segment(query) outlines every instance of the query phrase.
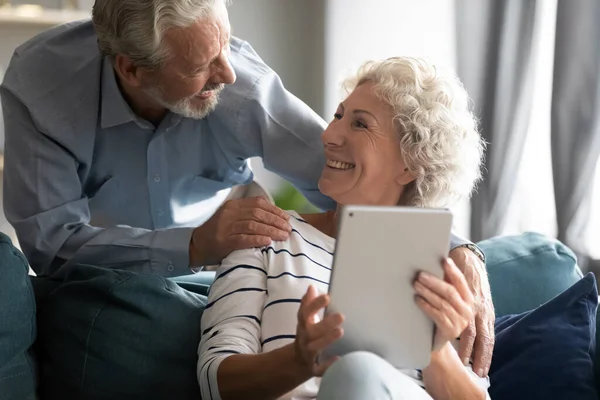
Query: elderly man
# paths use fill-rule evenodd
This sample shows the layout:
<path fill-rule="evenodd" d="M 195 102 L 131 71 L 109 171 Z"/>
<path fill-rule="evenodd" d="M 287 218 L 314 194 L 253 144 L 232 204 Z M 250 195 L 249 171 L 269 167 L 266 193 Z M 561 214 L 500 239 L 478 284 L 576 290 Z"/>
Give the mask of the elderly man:
<path fill-rule="evenodd" d="M 253 175 L 246 161 L 252 156 L 261 156 L 266 167 L 295 184 L 312 202 L 325 209 L 332 201 L 319 195 L 317 181 L 324 162 L 319 146 L 325 122 L 284 88 L 280 80 L 246 42 L 231 36 L 225 0 L 96 0 L 92 21 L 69 24 L 48 31 L 17 48 L 0 90 L 4 114 L 6 136 L 5 181 L 5 211 L 35 272 L 48 275 L 67 261 L 173 276 L 191 273 L 189 268 L 217 262 L 234 249 L 260 246 L 287 238 L 290 227 L 285 213 L 261 198 L 231 201 L 220 207 L 223 189 L 251 181 Z M 467 360 L 475 345 L 475 368 L 486 372 L 490 363 L 494 314 L 484 266 L 476 248 L 454 237 L 451 255 L 464 271 L 479 301 L 478 317 L 464 336 L 462 354 Z"/>

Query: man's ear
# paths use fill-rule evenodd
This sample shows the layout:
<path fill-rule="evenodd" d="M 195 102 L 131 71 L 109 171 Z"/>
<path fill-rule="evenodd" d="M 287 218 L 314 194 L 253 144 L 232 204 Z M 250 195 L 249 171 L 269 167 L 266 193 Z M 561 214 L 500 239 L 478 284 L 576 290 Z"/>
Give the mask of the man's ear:
<path fill-rule="evenodd" d="M 116 72 L 123 81 L 130 86 L 135 87 L 139 87 L 141 84 L 141 80 L 143 72 L 143 69 L 135 65 L 132 60 L 128 57 L 124 55 L 118 54 L 115 58 L 114 67 Z"/>
<path fill-rule="evenodd" d="M 397 176 L 396 181 L 399 185 L 405 186 L 414 181 L 416 178 L 409 170 L 408 168 L 404 168 L 404 170 Z"/>

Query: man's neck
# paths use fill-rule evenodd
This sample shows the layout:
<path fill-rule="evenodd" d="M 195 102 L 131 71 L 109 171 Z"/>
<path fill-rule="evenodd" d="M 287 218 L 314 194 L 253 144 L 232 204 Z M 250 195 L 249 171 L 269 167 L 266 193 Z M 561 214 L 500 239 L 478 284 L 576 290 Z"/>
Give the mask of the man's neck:
<path fill-rule="evenodd" d="M 129 85 L 121 79 L 117 73 L 115 73 L 116 80 L 123 97 L 136 115 L 153 124 L 155 127 L 158 126 L 169 110 L 155 103 L 148 95 L 138 88 Z"/>

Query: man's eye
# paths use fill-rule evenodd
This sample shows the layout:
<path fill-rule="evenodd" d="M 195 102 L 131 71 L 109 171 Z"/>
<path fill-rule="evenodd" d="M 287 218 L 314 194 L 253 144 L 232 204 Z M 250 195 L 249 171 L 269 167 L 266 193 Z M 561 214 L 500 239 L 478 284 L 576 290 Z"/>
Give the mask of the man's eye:
<path fill-rule="evenodd" d="M 334 119 L 339 120 L 343 117 L 342 116 L 340 113 L 335 113 L 334 115 Z"/>

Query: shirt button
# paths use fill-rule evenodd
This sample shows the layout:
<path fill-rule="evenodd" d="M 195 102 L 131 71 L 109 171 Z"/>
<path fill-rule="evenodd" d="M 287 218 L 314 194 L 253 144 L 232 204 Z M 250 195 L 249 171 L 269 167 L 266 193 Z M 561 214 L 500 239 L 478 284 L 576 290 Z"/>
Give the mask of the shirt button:
<path fill-rule="evenodd" d="M 158 210 L 157 213 L 159 216 L 163 216 L 164 215 L 164 211 L 162 210 Z"/>
<path fill-rule="evenodd" d="M 157 182 L 157 183 L 161 181 L 161 179 L 159 175 L 158 174 L 154 176 L 154 181 Z"/>
<path fill-rule="evenodd" d="M 174 271 L 174 267 L 172 263 L 169 263 L 167 267 L 167 270 L 170 272 Z"/>

